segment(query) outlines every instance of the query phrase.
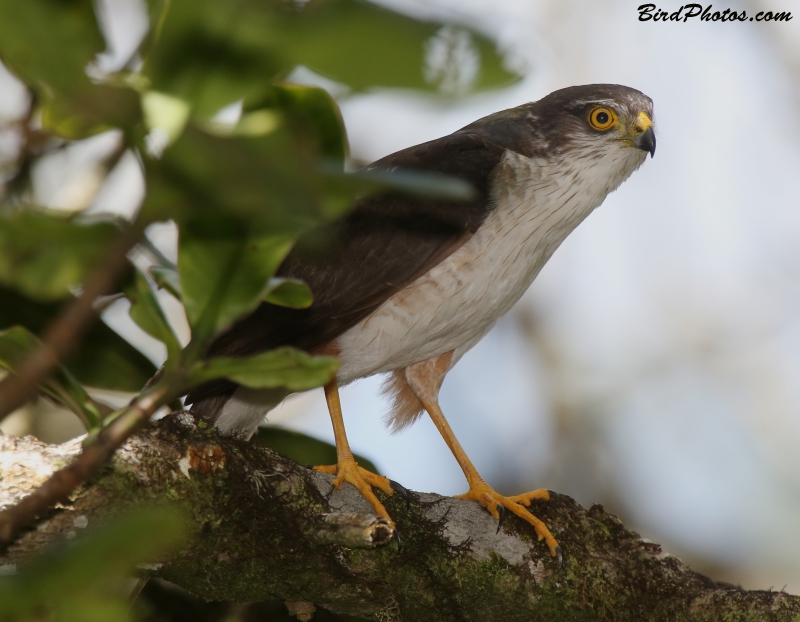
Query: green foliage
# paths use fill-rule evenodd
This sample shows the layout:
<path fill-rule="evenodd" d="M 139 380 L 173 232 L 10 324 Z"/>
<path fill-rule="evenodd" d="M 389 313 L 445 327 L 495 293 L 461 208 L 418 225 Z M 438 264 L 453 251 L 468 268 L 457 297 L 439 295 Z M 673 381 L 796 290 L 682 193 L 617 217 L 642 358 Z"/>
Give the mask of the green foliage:
<path fill-rule="evenodd" d="M 427 80 L 424 73 L 426 48 L 432 37 L 443 27 L 441 23 L 422 21 L 396 13 L 362 0 L 309 0 L 300 11 L 284 12 L 275 22 L 275 40 L 292 59 L 294 65 L 303 65 L 331 79 L 341 82 L 358 91 L 379 87 L 431 89 L 439 86 L 435 81 Z M 504 69 L 502 61 L 494 46 L 481 35 L 471 33 L 470 37 L 476 44 L 474 51 L 478 56 L 478 69 L 477 84 L 483 87 L 495 87 L 511 83 L 515 76 Z"/>
<path fill-rule="evenodd" d="M 44 104 L 42 119 L 45 127 L 57 134 L 72 138 L 86 136 L 114 127 L 127 127 L 137 123 L 141 115 L 137 96 L 132 90 L 92 83 L 86 72 L 86 67 L 105 46 L 94 13 L 94 3 L 90 0 L 27 0 L 23 2 L 0 2 L 0 59 L 34 89 Z"/>
<path fill-rule="evenodd" d="M 0 577 L 0 621 L 31 622 L 42 620 L 57 622 L 126 622 L 133 619 L 125 588 L 126 580 L 135 573 L 137 563 L 150 562 L 181 542 L 185 532 L 183 522 L 176 512 L 164 509 L 133 510 L 115 522 L 92 530 L 71 542 L 64 543 L 51 549 L 15 574 Z"/>
<path fill-rule="evenodd" d="M 258 99 L 270 88 L 269 82 L 285 78 L 296 66 L 304 66 L 358 91 L 379 87 L 410 88 L 437 88 L 437 82 L 426 80 L 424 71 L 426 47 L 442 25 L 401 15 L 361 0 L 314 0 L 298 3 L 275 0 L 231 0 L 224 2 L 209 0 L 171 0 L 169 11 L 162 19 L 159 12 L 164 3 L 160 0 L 150 0 L 151 14 L 161 25 L 158 35 L 151 37 L 145 49 L 145 73 L 155 90 L 171 93 L 191 102 L 195 115 L 209 117 L 233 101 Z M 478 65 L 477 86 L 487 88 L 510 83 L 516 77 L 504 68 L 500 55 L 485 37 L 472 33 L 471 38 Z"/>
<path fill-rule="evenodd" d="M 102 418 L 97 404 L 91 399 L 83 388 L 66 368 L 60 366 L 56 371 L 41 387 L 41 391 L 50 398 L 72 411 L 82 420 L 87 429 L 99 427 Z M 24 360 L 34 352 L 39 344 L 39 340 L 24 327 L 17 326 L 0 332 L 0 367 L 13 372 L 18 371 Z"/>
<path fill-rule="evenodd" d="M 121 131 L 121 146 L 108 160 L 109 165 L 128 149 L 141 161 L 147 192 L 132 231 L 142 231 L 153 222 L 174 221 L 179 233 L 177 266 L 128 267 L 125 283 L 116 285 L 131 302 L 130 316 L 140 328 L 166 345 L 168 359 L 151 392 L 164 404 L 199 383 L 226 378 L 249 387 L 298 391 L 320 386 L 334 377 L 339 361 L 285 347 L 246 358 L 206 358 L 204 350 L 213 338 L 264 302 L 300 309 L 313 305 L 313 293 L 304 282 L 276 277 L 276 271 L 300 234 L 346 214 L 361 196 L 389 191 L 446 199 L 465 199 L 473 189 L 461 180 L 410 172 L 345 174 L 348 142 L 340 111 L 332 96 L 323 89 L 288 83 L 293 71 L 302 66 L 342 85 L 342 93 L 378 88 L 410 88 L 456 92 L 448 86 L 458 66 L 428 66 L 432 56 L 454 59 L 448 40 L 467 45 L 474 71 L 472 88 L 493 88 L 513 81 L 493 43 L 477 33 L 403 15 L 361 0 L 147 0 L 151 30 L 120 72 L 103 74 L 96 60 L 105 47 L 92 0 L 4 0 L 0 2 L 0 61 L 30 88 L 32 108 L 18 123 L 24 143 L 0 182 L 0 365 L 14 371 L 40 345 L 36 336 L 61 313 L 121 236 L 117 224 L 31 207 L 32 172 L 41 158 L 84 137 L 113 128 Z M 82 541 L 60 548 L 17 575 L 0 578 L 0 620 L 130 620 L 131 614 L 118 596 L 118 581 L 140 561 L 150 561 L 178 536 L 180 527 L 173 514 L 137 514 Z M 102 322 L 93 324 L 80 349 L 39 387 L 40 392 L 75 412 L 95 432 L 106 409 L 88 396 L 83 386 L 138 392 L 156 371 L 151 362 Z M 320 441 L 273 429 L 258 436 L 303 462 L 335 462 L 335 449 Z M 192 332 L 190 344 L 183 349 L 145 273 L 182 304 Z M 220 123 L 217 112 L 239 101 L 242 113 L 235 123 Z"/>
<path fill-rule="evenodd" d="M 262 231 L 281 231 L 295 233 L 319 219 L 311 157 L 296 147 L 291 133 L 271 116 L 267 117 L 263 112 L 246 115 L 236 127 L 188 125 L 178 140 L 168 148 L 161 159 L 147 161 L 148 192 L 143 209 L 143 216 L 155 220 L 174 218 L 180 222 L 211 221 L 216 231 L 220 225 L 229 228 L 238 220 Z"/>
<path fill-rule="evenodd" d="M 13 68 L 21 78 L 34 87 L 46 86 L 55 91 L 68 92 L 89 82 L 85 69 L 89 62 L 104 49 L 104 41 L 97 24 L 91 0 L 30 0 L 23 3 L 13 2 L 0 3 L 0 53 L 6 65 Z"/>
<path fill-rule="evenodd" d="M 235 319 L 252 311 L 264 298 L 268 291 L 270 279 L 291 246 L 292 238 L 285 234 L 258 236 L 216 234 L 211 231 L 194 231 L 188 228 L 181 233 L 179 244 L 179 266 L 183 303 L 195 339 L 205 339 L 227 328 Z"/>
<path fill-rule="evenodd" d="M 296 133 L 304 132 L 315 140 L 314 151 L 324 158 L 343 163 L 348 154 L 348 146 L 344 123 L 337 105 L 330 94 L 322 88 L 287 84 L 276 84 L 266 93 L 268 94 L 251 109 L 268 108 L 277 108 L 284 114 Z"/>
<path fill-rule="evenodd" d="M 319 356 L 311 356 L 302 351 L 288 347 L 283 347 L 249 357 L 219 357 L 197 363 L 189 372 L 189 380 L 191 384 L 198 384 L 219 378 L 227 378 L 250 388 L 265 388 L 286 387 L 293 391 L 300 391 L 323 385 L 329 381 L 339 366 L 339 361 L 335 357 Z"/>
<path fill-rule="evenodd" d="M 346 175 L 329 175 L 326 181 L 331 188 L 339 187 L 364 194 L 385 191 L 393 191 L 432 199 L 447 200 L 470 200 L 474 195 L 474 188 L 464 180 L 440 174 L 407 170 L 402 170 L 389 173 L 380 171 L 361 171 Z"/>
<path fill-rule="evenodd" d="M 310 288 L 302 281 L 296 279 L 280 278 L 271 278 L 268 283 L 267 293 L 264 298 L 267 302 L 281 306 L 298 309 L 307 308 L 311 306 L 313 302 L 313 294 Z"/>
<path fill-rule="evenodd" d="M 15 288 L 31 298 L 46 301 L 61 299 L 69 295 L 71 288 L 81 284 L 88 273 L 103 257 L 116 233 L 115 226 L 107 222 L 86 223 L 76 218 L 58 213 L 28 208 L 0 212 L 0 285 Z"/>
<path fill-rule="evenodd" d="M 151 28 L 137 52 L 143 63 L 135 70 L 132 62 L 115 74 L 102 74 L 96 61 L 105 44 L 91 0 L 28 0 L 0 3 L 0 60 L 34 92 L 32 118 L 42 119 L 43 129 L 36 143 L 26 144 L 17 176 L 29 175 L 36 158 L 63 143 L 47 140 L 48 134 L 73 140 L 112 127 L 123 130 L 122 149 L 134 149 L 142 159 L 147 191 L 136 225 L 140 231 L 150 222 L 172 220 L 179 228 L 178 266 L 151 267 L 153 280 L 182 303 L 193 335 L 189 346 L 183 350 L 146 277 L 137 271 L 124 289 L 135 324 L 167 346 L 168 359 L 164 372 L 179 386 L 225 376 L 249 386 L 307 388 L 326 382 L 336 370 L 334 361 L 285 349 L 242 360 L 203 360 L 203 350 L 212 339 L 264 302 L 301 309 L 313 305 L 313 292 L 302 282 L 274 277 L 277 269 L 299 234 L 345 214 L 359 197 L 375 192 L 406 192 L 441 198 L 464 199 L 472 188 L 458 180 L 416 173 L 343 173 L 349 145 L 337 103 L 324 89 L 285 82 L 294 69 L 303 66 L 357 91 L 378 87 L 438 89 L 425 57 L 431 46 L 442 45 L 444 24 L 403 16 L 362 0 L 312 0 L 300 4 L 278 0 L 149 0 Z M 72 297 L 120 234 L 114 224 L 22 205 L 15 199 L 0 205 L 0 304 L 0 329 L 40 331 Z M 139 390 L 154 370 L 147 360 L 101 323 L 92 329 L 83 348 L 58 374 L 73 383 L 59 398 L 94 426 L 91 403 L 73 391 L 79 382 L 102 388 Z M 480 35 L 460 29 L 461 41 L 470 40 L 477 69 L 475 84 L 484 88 L 512 80 L 493 44 Z M 222 107 L 240 101 L 242 113 L 236 123 L 221 123 L 214 117 Z"/>
<path fill-rule="evenodd" d="M 134 285 L 125 292 L 131 303 L 129 314 L 135 323 L 146 332 L 166 345 L 168 354 L 168 361 L 175 363 L 180 355 L 181 345 L 145 276 L 137 271 L 135 275 Z"/>
<path fill-rule="evenodd" d="M 181 285 L 180 278 L 176 269 L 165 266 L 150 266 L 149 271 L 150 275 L 159 289 L 162 289 L 168 292 L 179 301 L 182 301 Z"/>
<path fill-rule="evenodd" d="M 77 139 L 93 135 L 114 128 L 132 128 L 141 120 L 142 114 L 139 95 L 133 89 L 101 84 L 90 84 L 85 88 L 66 95 L 52 98 L 42 109 L 42 121 L 44 126 L 55 134 L 63 137 Z"/>
<path fill-rule="evenodd" d="M 78 351 L 64 365 L 81 384 L 96 388 L 129 392 L 139 391 L 156 370 L 152 362 L 103 322 L 97 321 L 89 329 Z M 10 288 L 0 287 L 0 329 L 18 325 L 23 326 L 33 333 L 40 333 L 61 311 L 64 301 L 44 302 L 32 299 Z"/>
<path fill-rule="evenodd" d="M 336 449 L 334 445 L 298 432 L 273 426 L 261 426 L 252 438 L 253 442 L 270 448 L 290 458 L 303 465 L 326 465 L 335 464 L 337 460 Z M 360 466 L 376 474 L 381 474 L 374 464 L 365 457 L 355 454 L 354 457 Z"/>

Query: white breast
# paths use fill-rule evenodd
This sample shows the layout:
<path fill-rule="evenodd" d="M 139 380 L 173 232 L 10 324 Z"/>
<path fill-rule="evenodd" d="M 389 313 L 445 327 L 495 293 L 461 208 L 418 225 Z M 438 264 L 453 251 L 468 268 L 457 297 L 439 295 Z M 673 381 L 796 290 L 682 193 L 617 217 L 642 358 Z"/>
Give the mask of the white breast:
<path fill-rule="evenodd" d="M 632 160 L 630 166 L 620 166 L 620 160 L 581 167 L 579 162 L 562 163 L 543 160 L 537 161 L 509 151 L 504 156 L 493 194 L 496 206 L 479 230 L 459 249 L 412 284 L 388 300 L 374 313 L 339 337 L 337 341 L 342 363 L 338 377 L 343 382 L 399 368 L 455 350 L 453 363 L 480 340 L 519 299 L 555 250 L 572 230 L 644 160 L 630 149 L 620 149 L 620 158 Z"/>

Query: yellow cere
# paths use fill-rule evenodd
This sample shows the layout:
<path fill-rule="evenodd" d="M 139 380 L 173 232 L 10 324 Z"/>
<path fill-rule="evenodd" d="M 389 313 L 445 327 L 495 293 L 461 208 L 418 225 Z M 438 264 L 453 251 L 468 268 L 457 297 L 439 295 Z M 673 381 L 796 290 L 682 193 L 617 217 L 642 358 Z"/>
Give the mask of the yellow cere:
<path fill-rule="evenodd" d="M 590 111 L 588 118 L 590 125 L 595 129 L 603 131 L 614 127 L 618 122 L 618 118 L 615 112 L 611 109 L 607 107 L 597 106 Z"/>
<path fill-rule="evenodd" d="M 635 128 L 639 134 L 645 131 L 649 128 L 653 126 L 653 123 L 649 116 L 644 112 L 639 112 L 635 126 Z"/>

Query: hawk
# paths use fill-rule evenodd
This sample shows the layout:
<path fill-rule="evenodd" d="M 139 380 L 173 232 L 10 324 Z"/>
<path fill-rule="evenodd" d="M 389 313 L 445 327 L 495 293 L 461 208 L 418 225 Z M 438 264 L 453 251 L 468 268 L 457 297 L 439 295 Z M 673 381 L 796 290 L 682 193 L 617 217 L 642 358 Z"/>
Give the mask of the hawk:
<path fill-rule="evenodd" d="M 357 465 L 348 446 L 337 386 L 376 374 L 388 374 L 384 389 L 393 400 L 387 422 L 395 432 L 411 424 L 426 410 L 465 473 L 470 489 L 461 497 L 479 502 L 500 521 L 508 510 L 530 523 L 555 557 L 561 557 L 560 547 L 545 525 L 527 509 L 533 499 L 550 499 L 545 489 L 509 497 L 501 496 L 482 479 L 457 440 L 438 404 L 438 393 L 446 374 L 516 303 L 566 236 L 655 151 L 652 99 L 637 90 L 621 85 L 598 84 L 563 88 L 538 101 L 489 115 L 447 136 L 399 151 L 368 166 L 369 170 L 415 170 L 449 175 L 468 181 L 476 191 L 470 200 L 455 202 L 390 193 L 362 199 L 344 219 L 303 235 L 279 268 L 277 275 L 306 281 L 315 296 L 309 309 L 291 309 L 265 303 L 212 342 L 208 356 L 246 356 L 287 344 L 312 353 L 338 356 L 341 364 L 336 377 L 324 389 L 336 439 L 337 465 L 314 467 L 335 476 L 333 483 L 338 489 L 346 480 L 358 488 L 379 514 L 394 524 L 372 488 L 391 494 L 400 486 Z M 284 390 L 252 390 L 224 380 L 197 387 L 186 397 L 194 412 L 225 432 L 249 438 L 268 412 L 288 395 Z"/>

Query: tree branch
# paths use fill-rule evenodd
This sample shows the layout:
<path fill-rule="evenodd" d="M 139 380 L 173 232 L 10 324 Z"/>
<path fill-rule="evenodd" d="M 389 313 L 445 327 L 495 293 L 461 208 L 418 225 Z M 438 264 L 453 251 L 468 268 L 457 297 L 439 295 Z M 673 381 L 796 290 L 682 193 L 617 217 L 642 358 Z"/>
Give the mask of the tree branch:
<path fill-rule="evenodd" d="M 94 437 L 83 444 L 82 449 L 70 463 L 56 470 L 27 494 L 9 506 L 0 505 L 0 552 L 13 541 L 21 530 L 31 525 L 36 518 L 43 515 L 57 504 L 68 501 L 73 492 L 103 466 L 135 431 L 147 424 L 154 413 L 166 400 L 167 391 L 165 387 L 157 386 L 151 390 L 138 396 L 132 403 L 118 413 L 115 419 L 97 432 Z"/>
<path fill-rule="evenodd" d="M 431 494 L 414 494 L 408 507 L 397 494 L 383 501 L 400 528 L 404 544 L 400 550 L 387 525 L 372 515 L 369 506 L 349 484 L 329 497 L 331 477 L 311 471 L 268 449 L 221 436 L 213 430 L 197 428 L 187 415 L 172 415 L 128 440 L 107 468 L 18 539 L 0 559 L 0 564 L 19 563 L 42 550 L 45 545 L 88 524 L 92 526 L 132 507 L 148 503 L 176 502 L 184 508 L 194 534 L 182 551 L 153 565 L 153 573 L 207 599 L 253 602 L 277 598 L 314 603 L 332 610 L 381 621 L 481 621 L 630 620 L 634 621 L 795 620 L 800 616 L 800 598 L 780 592 L 748 591 L 704 577 L 629 530 L 599 505 L 586 510 L 564 495 L 536 504 L 535 512 L 548 523 L 564 549 L 564 567 L 561 571 L 528 524 L 510 517 L 500 534 L 495 534 L 496 522 L 478 504 Z M 0 436 L 0 507 L 15 504 L 81 451 L 79 441 L 51 447 L 35 441 Z"/>

